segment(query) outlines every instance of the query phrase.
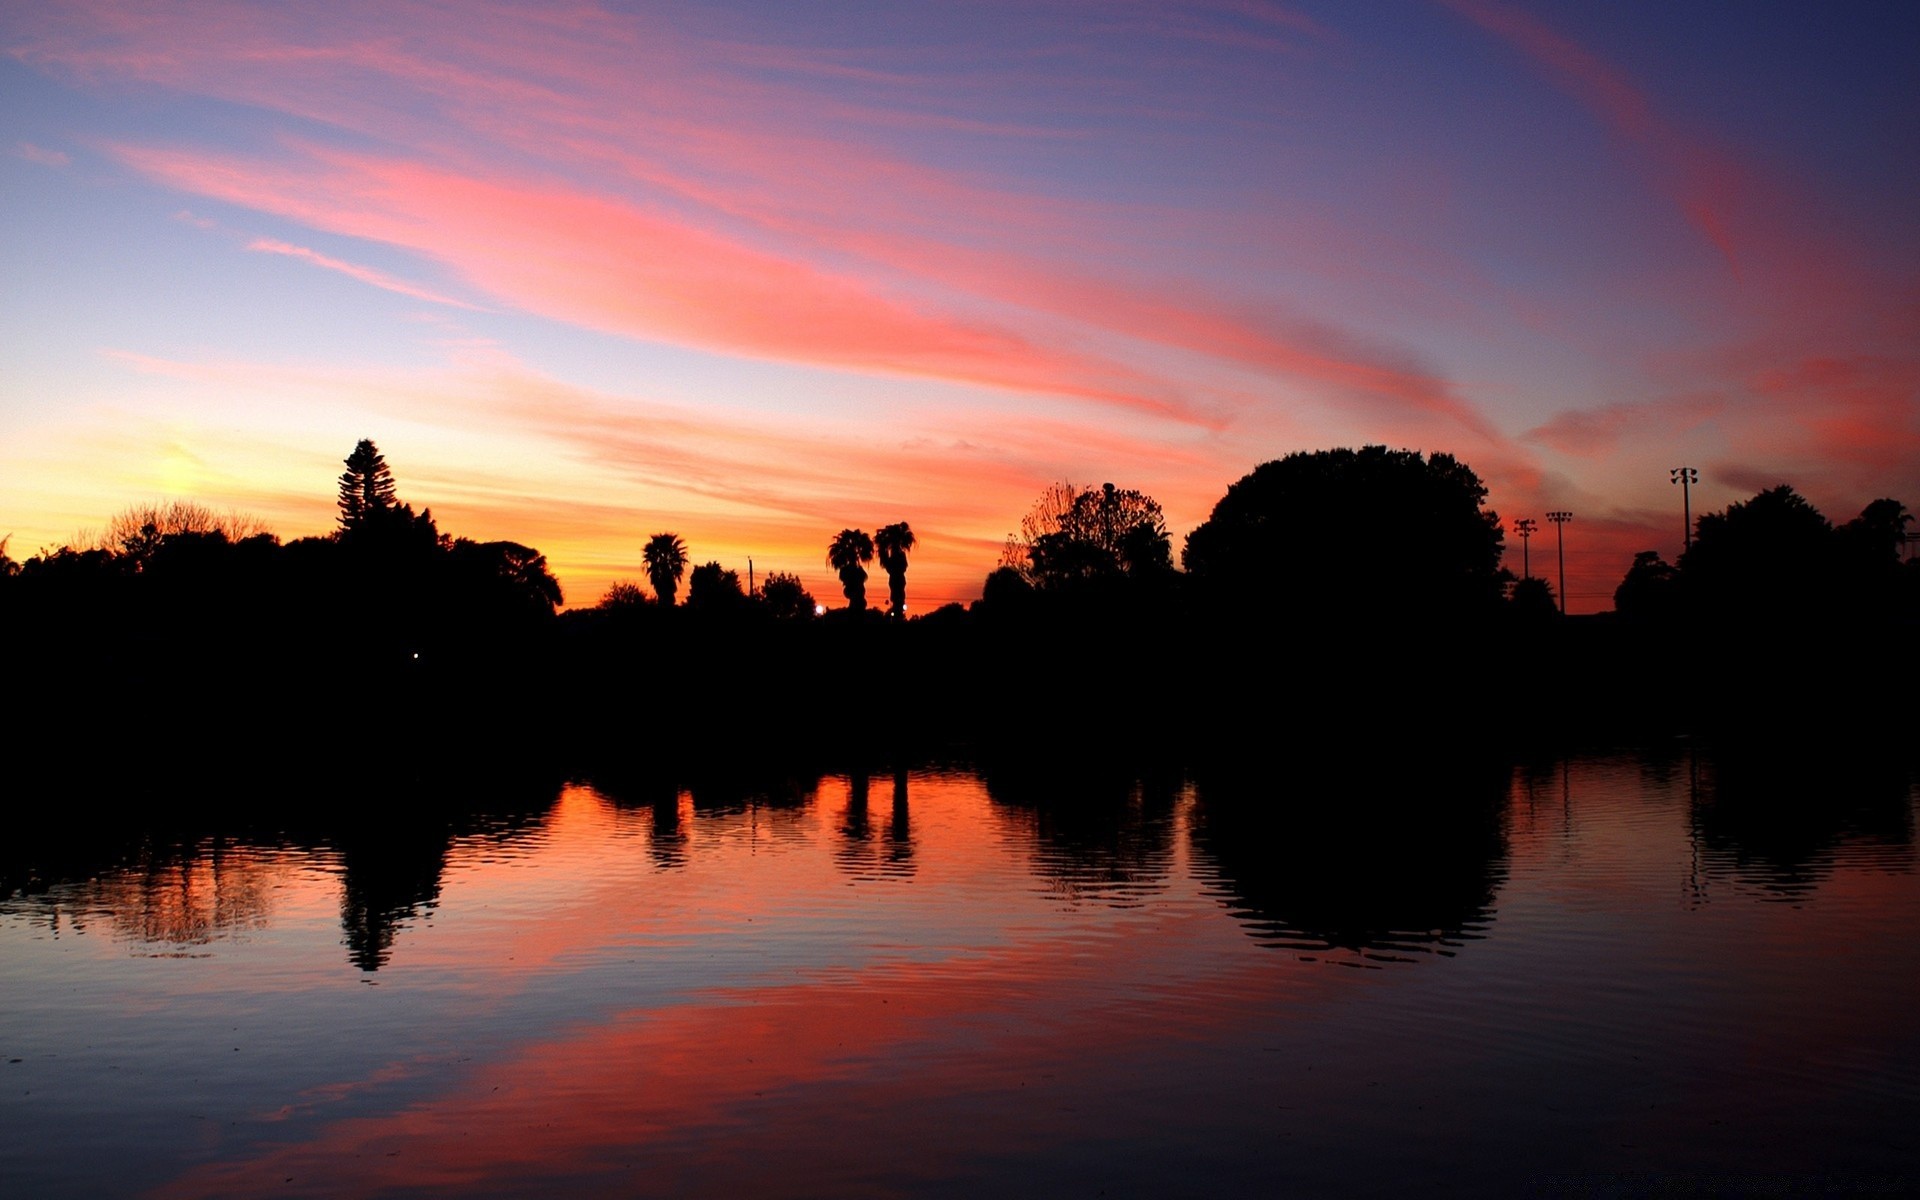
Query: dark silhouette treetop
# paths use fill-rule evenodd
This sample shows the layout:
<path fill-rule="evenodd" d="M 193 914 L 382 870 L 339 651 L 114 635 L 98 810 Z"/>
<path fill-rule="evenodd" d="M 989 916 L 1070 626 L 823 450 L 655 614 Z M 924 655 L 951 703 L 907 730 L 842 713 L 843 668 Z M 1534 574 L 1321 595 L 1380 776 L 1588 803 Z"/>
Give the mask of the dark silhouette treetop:
<path fill-rule="evenodd" d="M 866 607 L 864 587 L 868 574 L 862 564 L 873 561 L 875 554 L 874 540 L 864 530 L 842 529 L 830 542 L 826 562 L 838 572 L 850 609 L 863 612 Z"/>
<path fill-rule="evenodd" d="M 767 577 L 760 589 L 758 599 L 766 611 L 774 617 L 783 620 L 806 620 L 815 616 L 816 601 L 796 575 L 775 571 Z"/>
<path fill-rule="evenodd" d="M 687 603 L 689 608 L 714 613 L 735 611 L 747 601 L 737 572 L 726 568 L 716 561 L 710 561 L 693 568 L 689 580 Z"/>
<path fill-rule="evenodd" d="M 1667 615 L 1675 603 L 1678 574 L 1673 566 L 1665 562 L 1657 549 L 1637 552 L 1627 573 L 1613 594 L 1614 609 L 1623 616 L 1635 619 L 1656 619 Z"/>
<path fill-rule="evenodd" d="M 344 532 L 354 530 L 376 515 L 391 511 L 396 506 L 395 483 L 389 467 L 371 439 L 361 439 L 344 462 L 347 469 L 339 478 L 339 525 Z"/>
<path fill-rule="evenodd" d="M 1372 446 L 1295 453 L 1263 464 L 1231 486 L 1207 520 L 1189 535 L 1182 558 L 1187 571 L 1214 603 L 1357 620 L 1388 616 L 1446 618 L 1493 611 L 1501 596 L 1502 529 L 1497 514 L 1483 507 L 1487 490 L 1473 470 L 1449 455 Z"/>
<path fill-rule="evenodd" d="M 1048 487 L 1022 521 L 1020 536 L 1010 539 L 1005 565 L 1020 569 L 1037 587 L 1052 588 L 1091 581 L 1153 575 L 1172 570 L 1172 554 L 1161 505 L 1146 493 L 1105 483 L 1100 489 L 1077 489 L 1065 482 Z"/>
<path fill-rule="evenodd" d="M 874 536 L 875 549 L 881 567 L 888 574 L 890 587 L 889 616 L 900 617 L 905 615 L 905 577 L 908 566 L 908 554 L 916 544 L 916 537 L 907 523 L 898 522 L 878 528 Z"/>
<path fill-rule="evenodd" d="M 1817 602 L 1835 587 L 1838 550 L 1832 525 L 1816 508 L 1786 484 L 1760 492 L 1747 501 L 1730 504 L 1725 511 L 1699 516 L 1692 545 L 1679 559 L 1680 574 L 1693 601 L 1722 616 L 1795 612 Z"/>
<path fill-rule="evenodd" d="M 688 558 L 687 547 L 678 534 L 663 532 L 652 536 L 645 545 L 642 552 L 643 564 L 660 604 L 669 607 L 673 606 L 677 596 L 679 582 L 686 569 Z"/>

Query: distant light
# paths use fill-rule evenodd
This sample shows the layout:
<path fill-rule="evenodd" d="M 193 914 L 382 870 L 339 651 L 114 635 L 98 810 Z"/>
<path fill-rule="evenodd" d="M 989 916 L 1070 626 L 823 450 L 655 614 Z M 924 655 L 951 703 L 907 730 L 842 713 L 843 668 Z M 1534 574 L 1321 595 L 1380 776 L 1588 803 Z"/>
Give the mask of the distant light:
<path fill-rule="evenodd" d="M 827 610 L 825 605 L 822 603 L 816 603 L 814 611 L 816 616 L 824 616 Z"/>
<path fill-rule="evenodd" d="M 413 660 L 418 660 L 420 656 L 418 652 L 413 652 L 411 656 Z"/>

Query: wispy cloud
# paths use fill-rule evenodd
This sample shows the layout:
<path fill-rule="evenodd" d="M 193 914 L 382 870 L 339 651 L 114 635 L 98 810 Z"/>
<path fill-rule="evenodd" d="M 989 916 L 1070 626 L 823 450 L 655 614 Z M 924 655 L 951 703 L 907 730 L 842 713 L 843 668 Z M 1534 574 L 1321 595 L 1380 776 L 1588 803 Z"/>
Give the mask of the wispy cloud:
<path fill-rule="evenodd" d="M 268 238 L 257 238 L 246 245 L 249 251 L 282 255 L 300 260 L 325 269 L 337 272 L 372 286 L 417 299 L 464 309 L 479 310 L 477 306 L 392 277 L 372 268 L 348 262 L 325 255 L 311 249 Z"/>
<path fill-rule="evenodd" d="M 69 166 L 72 160 L 70 155 L 62 151 L 44 148 L 28 141 L 21 141 L 16 144 L 15 152 L 18 157 L 47 167 L 62 168 Z"/>

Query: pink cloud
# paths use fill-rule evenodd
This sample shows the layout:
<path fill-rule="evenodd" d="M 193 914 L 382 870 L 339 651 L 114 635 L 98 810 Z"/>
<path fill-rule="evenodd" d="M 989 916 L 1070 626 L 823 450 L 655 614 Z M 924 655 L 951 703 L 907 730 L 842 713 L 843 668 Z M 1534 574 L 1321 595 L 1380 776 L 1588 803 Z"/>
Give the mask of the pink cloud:
<path fill-rule="evenodd" d="M 1667 439 L 1685 435 L 1727 413 L 1730 404 L 1721 396 L 1708 395 L 1679 397 L 1657 401 L 1613 404 L 1598 408 L 1564 412 L 1526 433 L 1524 437 L 1564 454 L 1585 457 L 1603 456 L 1614 451 L 1622 441 L 1640 437 L 1656 436 Z"/>
<path fill-rule="evenodd" d="M 657 210 L 574 189 L 476 178 L 406 162 L 314 149 L 291 167 L 216 156 L 122 147 L 118 156 L 144 173 L 182 190 L 283 215 L 331 232 L 398 245 L 440 261 L 501 301 L 590 328 L 773 359 L 954 380 L 1008 389 L 1043 391 L 1120 405 L 1159 416 L 1195 421 L 1191 405 L 1173 386 L 1121 365 L 1042 347 L 1006 327 L 935 310 L 886 294 L 865 280 L 765 250 Z"/>
<path fill-rule="evenodd" d="M 256 238 L 245 247 L 250 251 L 288 256 L 328 270 L 335 271 L 372 286 L 421 300 L 476 311 L 476 306 L 394 278 L 374 269 L 326 256 L 311 249 L 268 238 Z"/>
<path fill-rule="evenodd" d="M 1019 305 L 1127 338 L 1208 355 L 1315 390 L 1313 402 L 1346 405 L 1369 422 L 1435 421 L 1427 436 L 1499 441 L 1491 427 L 1448 383 L 1370 338 L 1303 321 L 1251 315 L 1262 307 L 1176 281 L 1095 279 L 1044 265 L 1047 256 L 1091 254 L 1111 263 L 1139 235 L 1122 209 L 1035 195 L 955 170 L 926 166 L 835 129 L 844 122 L 885 124 L 916 77 L 787 49 L 718 42 L 589 7 L 549 15 L 508 10 L 456 21 L 433 11 L 369 10 L 350 39 L 274 9 L 154 16 L 116 6 L 89 14 L 85 35 L 52 19 L 25 55 L 73 70 L 125 74 L 285 111 L 410 148 L 405 160 L 311 153 L 307 161 L 263 166 L 180 152 L 137 150 L 135 162 L 173 185 L 276 212 L 328 230 L 390 241 L 444 261 L 507 303 L 602 329 L 748 355 L 1069 395 L 1217 428 L 1234 408 L 1111 354 L 1094 354 L 1018 316 Z M 1313 20 L 1282 6 L 1243 2 L 1180 22 L 1316 38 L 1328 36 Z M 861 103 L 765 74 L 770 58 L 784 73 L 851 72 L 880 91 Z M 545 167 L 508 173 L 473 166 L 505 148 Z M 964 72 L 941 76 L 972 102 L 992 83 Z M 436 229 L 444 212 L 468 229 Z M 561 182 L 585 170 L 593 183 Z M 529 238 L 528 223 L 553 232 Z"/>
<path fill-rule="evenodd" d="M 1732 213 L 1751 181 L 1730 157 L 1713 147 L 1685 136 L 1657 113 L 1652 103 L 1627 74 L 1529 14 L 1493 0 L 1441 0 L 1444 4 L 1520 50 L 1548 78 L 1599 115 L 1614 133 L 1649 155 L 1658 175 L 1672 192 L 1677 210 L 1717 249 L 1736 277 L 1742 273 L 1742 260 L 1730 230 Z"/>
<path fill-rule="evenodd" d="M 65 152 L 41 147 L 31 142 L 22 141 L 16 144 L 15 152 L 18 157 L 37 164 L 50 167 L 63 168 L 71 164 L 71 156 Z"/>

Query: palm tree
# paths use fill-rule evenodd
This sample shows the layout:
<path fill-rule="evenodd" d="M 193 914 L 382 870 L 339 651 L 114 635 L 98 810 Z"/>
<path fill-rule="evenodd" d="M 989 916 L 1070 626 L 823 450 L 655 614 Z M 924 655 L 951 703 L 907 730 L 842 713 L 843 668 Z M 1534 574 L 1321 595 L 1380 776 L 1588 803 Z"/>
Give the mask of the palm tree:
<path fill-rule="evenodd" d="M 861 564 L 873 560 L 875 551 L 873 539 L 862 530 L 843 529 L 830 543 L 826 562 L 838 572 L 850 608 L 854 611 L 863 611 L 866 607 L 864 588 L 868 574 Z"/>
<path fill-rule="evenodd" d="M 880 564 L 889 576 L 889 616 L 898 617 L 905 616 L 905 578 L 908 565 L 908 552 L 916 545 L 916 538 L 907 523 L 900 522 L 878 528 L 874 536 L 874 544 Z"/>
<path fill-rule="evenodd" d="M 649 579 L 660 602 L 667 607 L 675 604 L 680 580 L 686 569 L 688 559 L 687 548 L 679 536 L 668 531 L 652 535 L 643 549 L 643 562 Z"/>

